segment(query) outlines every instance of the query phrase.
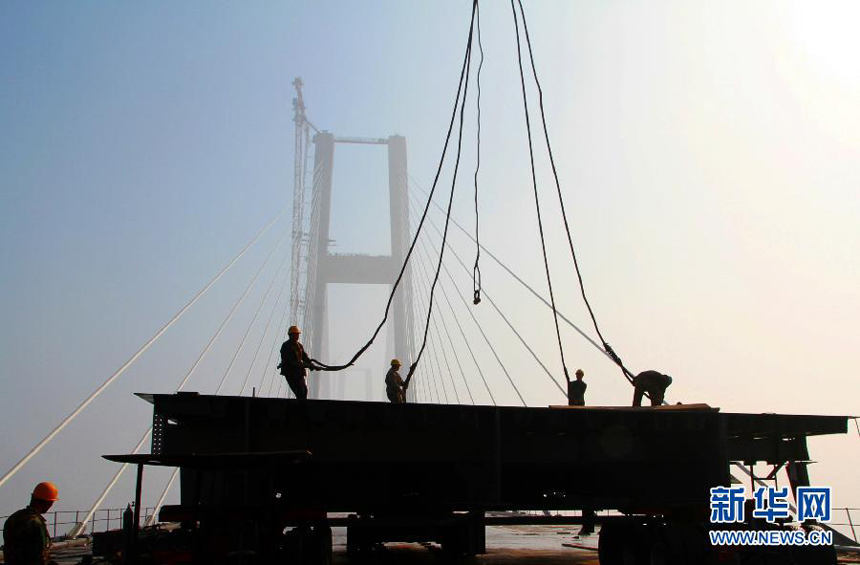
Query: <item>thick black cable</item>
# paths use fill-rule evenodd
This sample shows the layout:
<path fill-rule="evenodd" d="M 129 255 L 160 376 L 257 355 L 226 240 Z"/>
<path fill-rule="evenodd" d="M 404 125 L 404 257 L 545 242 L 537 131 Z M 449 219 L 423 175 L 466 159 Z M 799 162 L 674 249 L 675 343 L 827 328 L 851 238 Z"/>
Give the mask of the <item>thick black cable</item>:
<path fill-rule="evenodd" d="M 457 113 L 457 109 L 461 101 L 461 93 L 463 93 L 463 103 L 465 103 L 464 85 L 468 85 L 468 69 L 470 64 L 472 40 L 477 6 L 477 0 L 473 0 L 473 5 L 466 50 L 464 56 L 456 98 L 437 171 L 430 191 L 431 195 L 425 207 L 414 237 L 391 291 L 382 320 L 367 343 L 357 351 L 347 364 L 340 365 L 328 365 L 312 359 L 313 363 L 323 370 L 335 371 L 342 370 L 353 365 L 358 358 L 370 347 L 387 321 L 391 306 L 398 287 L 402 279 L 427 215 L 432 197 L 435 192 L 447 151 Z M 462 141 L 462 106 L 461 111 L 460 141 Z M 414 372 L 417 361 L 410 368 L 410 374 Z M 419 360 L 422 352 L 419 351 L 418 358 Z M 430 301 L 432 309 L 432 292 Z M 456 165 L 454 178 L 456 179 Z"/>
<path fill-rule="evenodd" d="M 440 314 L 441 322 L 447 338 L 450 345 L 450 349 L 460 372 L 463 382 L 472 405 L 474 405 L 475 401 L 464 372 L 451 335 L 444 318 Z M 433 318 L 433 325 L 440 342 L 441 342 L 441 333 L 438 328 L 436 318 Z M 449 373 L 452 373 L 448 360 L 446 351 L 443 346 L 442 351 Z M 426 271 L 421 265 L 422 274 L 426 277 Z M 443 297 L 447 298 L 443 288 L 442 293 Z"/>
<path fill-rule="evenodd" d="M 430 369 L 436 371 L 436 380 L 442 385 L 442 389 L 446 404 L 451 404 L 447 393 L 447 389 L 442 372 L 442 368 L 437 355 L 435 346 L 431 347 L 432 359 L 427 361 L 432 361 L 432 363 L 428 363 Z M 420 258 L 418 254 L 416 254 L 417 260 L 415 264 L 420 268 L 422 273 L 426 275 L 426 271 L 420 263 Z M 425 304 L 426 304 L 422 297 L 420 306 L 423 310 Z M 431 345 L 435 345 L 435 340 L 432 339 L 432 335 L 430 335 L 431 341 Z M 455 388 L 455 394 L 459 403 L 459 397 L 456 393 L 456 386 Z M 436 386 L 436 382 L 434 380 L 434 386 Z M 437 399 L 438 397 L 438 387 L 437 389 Z M 418 296 L 417 292 L 414 297 Z"/>
<path fill-rule="evenodd" d="M 480 77 L 484 59 L 484 54 L 482 46 L 480 26 L 480 18 L 479 7 L 476 11 L 477 35 L 480 54 L 480 60 L 476 78 L 477 96 L 476 100 L 477 122 L 477 131 L 476 166 L 474 176 L 475 224 L 476 257 L 472 275 L 473 283 L 473 305 L 479 305 L 481 298 L 482 278 L 479 263 L 480 259 L 479 226 L 478 185 L 478 176 L 480 168 L 481 114 L 481 105 L 480 107 L 481 93 Z"/>
<path fill-rule="evenodd" d="M 527 133 L 531 171 L 541 244 L 545 270 L 553 313 L 553 317 L 564 375 L 566 380 L 570 380 L 565 360 L 559 325 L 546 249 L 545 239 L 541 215 L 539 198 L 537 186 L 533 147 L 527 96 L 522 61 L 521 45 L 519 28 L 514 0 L 511 0 L 511 6 L 514 18 L 517 45 L 518 61 L 522 90 L 524 111 Z"/>
<path fill-rule="evenodd" d="M 566 391 L 555 379 L 552 374 L 546 366 L 540 359 L 535 352 L 495 302 L 488 293 L 484 292 L 485 296 L 490 303 L 509 328 L 515 335 L 526 349 L 540 366 L 551 381 L 566 397 Z M 451 249 L 451 252 L 462 268 L 468 273 L 468 269 L 466 265 L 454 249 Z M 431 218 L 430 223 L 431 227 L 438 233 L 438 229 Z"/>
<path fill-rule="evenodd" d="M 542 90 L 537 75 L 533 52 L 523 7 L 521 0 L 517 0 L 519 6 L 534 79 L 538 94 L 540 111 L 546 144 L 557 191 L 562 216 L 571 254 L 574 264 L 582 296 L 587 308 L 595 330 L 603 345 L 606 352 L 621 369 L 626 378 L 632 382 L 633 375 L 624 365 L 620 358 L 606 341 L 600 330 L 591 306 L 587 298 L 571 235 L 561 190 L 560 183 L 552 151 L 545 114 Z"/>
<path fill-rule="evenodd" d="M 427 338 L 434 302 L 434 295 L 442 264 L 453 202 L 462 148 L 462 140 L 465 112 L 465 106 L 467 98 L 470 72 L 472 39 L 472 29 L 470 29 L 469 43 L 467 49 L 465 82 L 463 88 L 463 96 L 460 108 L 460 114 L 457 151 L 454 163 L 454 167 L 444 229 L 438 262 L 432 285 L 430 289 L 428 312 L 422 344 L 415 359 L 410 366 L 407 376 L 407 382 L 414 373 L 426 346 Z M 477 5 L 477 0 L 473 4 L 473 26 L 475 12 Z M 425 215 L 422 219 L 422 225 L 430 204 L 429 200 L 425 208 Z"/>
<path fill-rule="evenodd" d="M 499 364 L 501 368 L 520 400 L 524 407 L 528 405 L 525 400 L 499 355 L 472 311 L 468 306 L 454 279 L 446 265 L 443 264 L 443 268 L 451 280 L 452 284 L 466 307 L 466 309 L 491 351 L 494 357 Z M 431 219 L 430 224 L 438 231 Z"/>
<path fill-rule="evenodd" d="M 443 289 L 442 295 L 457 325 L 464 342 L 493 404 L 496 405 L 495 399 L 483 373 L 468 339 L 458 318 L 456 311 L 450 301 L 447 294 Z M 453 339 L 449 336 L 449 341 L 451 342 L 456 360 L 473 405 L 475 402 L 461 363 L 453 345 Z M 448 271 L 447 266 L 443 264 L 443 268 L 455 289 L 459 292 L 455 282 Z M 423 241 L 421 242 L 421 249 L 427 257 L 430 255 Z M 461 293 L 461 299 L 468 310 L 465 300 Z"/>
<path fill-rule="evenodd" d="M 492 259 L 503 269 L 521 285 L 525 288 L 548 308 L 552 308 L 551 304 L 538 292 L 526 282 L 487 248 L 480 243 L 481 250 Z M 613 358 L 605 349 L 562 313 L 558 312 L 559 317 L 594 347 L 612 361 L 615 362 Z M 452 216 L 451 221 L 465 236 L 475 241 L 472 235 L 460 224 Z M 426 190 L 410 175 L 409 182 L 423 193 L 427 194 Z M 441 212 L 445 211 L 435 200 L 432 204 Z"/>
<path fill-rule="evenodd" d="M 436 403 L 443 403 L 442 396 L 439 392 L 439 382 L 442 382 L 442 390 L 444 394 L 445 404 L 449 403 L 446 389 L 440 373 L 436 369 L 436 367 L 431 358 L 428 362 L 428 373 L 429 379 L 421 379 L 421 381 L 428 381 L 432 382 L 432 389 L 435 393 Z M 419 309 L 423 310 L 425 304 L 421 296 L 415 291 L 415 287 L 413 286 L 413 301 Z M 413 268 L 412 275 L 413 285 L 416 285 L 418 273 Z M 415 257 L 416 261 L 413 265 L 419 265 L 420 260 L 420 256 L 416 253 Z"/>

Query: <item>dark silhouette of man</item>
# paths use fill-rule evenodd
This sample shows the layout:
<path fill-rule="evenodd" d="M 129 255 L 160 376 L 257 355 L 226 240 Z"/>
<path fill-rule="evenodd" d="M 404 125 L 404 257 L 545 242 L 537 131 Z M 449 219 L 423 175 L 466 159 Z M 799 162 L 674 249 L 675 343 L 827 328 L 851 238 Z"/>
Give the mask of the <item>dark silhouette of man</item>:
<path fill-rule="evenodd" d="M 306 400 L 308 392 L 306 377 L 308 368 L 313 371 L 317 369 L 305 351 L 299 340 L 300 331 L 297 326 L 291 326 L 288 331 L 289 339 L 283 343 L 280 350 L 281 362 L 278 367 L 295 396 L 297 400 Z"/>
<path fill-rule="evenodd" d="M 571 381 L 566 374 L 567 382 L 567 386 L 568 402 L 570 406 L 584 406 L 585 404 L 584 396 L 587 386 L 587 384 L 583 381 L 584 373 L 582 369 L 577 369 L 575 376 L 575 380 Z"/>
<path fill-rule="evenodd" d="M 395 403 L 406 403 L 406 391 L 409 385 L 409 378 L 404 382 L 399 373 L 399 369 L 402 365 L 398 359 L 391 359 L 390 368 L 386 374 L 385 380 L 386 388 L 386 394 L 390 402 Z"/>
<path fill-rule="evenodd" d="M 651 406 L 660 406 L 663 402 L 666 389 L 672 384 L 672 377 L 653 370 L 648 370 L 640 373 L 634 377 L 633 382 L 635 388 L 633 402 L 634 407 L 642 405 L 642 397 L 646 393 L 650 396 Z"/>
<path fill-rule="evenodd" d="M 48 565 L 55 562 L 49 560 L 50 537 L 48 533 L 45 521 L 42 515 L 47 512 L 58 498 L 58 489 L 52 482 L 42 482 L 35 486 L 28 506 L 12 514 L 6 521 L 3 528 L 4 550 L 4 560 L 7 565 Z"/>

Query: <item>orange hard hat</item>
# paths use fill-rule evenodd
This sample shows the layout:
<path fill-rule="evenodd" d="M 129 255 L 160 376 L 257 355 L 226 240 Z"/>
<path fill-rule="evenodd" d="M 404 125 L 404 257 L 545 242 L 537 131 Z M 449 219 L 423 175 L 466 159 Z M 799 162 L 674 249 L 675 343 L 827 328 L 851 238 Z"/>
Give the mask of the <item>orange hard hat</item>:
<path fill-rule="evenodd" d="M 45 501 L 49 501 L 53 502 L 58 500 L 58 488 L 51 482 L 46 481 L 38 484 L 34 489 L 32 496 L 37 499 Z"/>
<path fill-rule="evenodd" d="M 301 333 L 298 327 L 296 326 L 290 326 L 288 330 L 288 334 L 299 334 Z"/>

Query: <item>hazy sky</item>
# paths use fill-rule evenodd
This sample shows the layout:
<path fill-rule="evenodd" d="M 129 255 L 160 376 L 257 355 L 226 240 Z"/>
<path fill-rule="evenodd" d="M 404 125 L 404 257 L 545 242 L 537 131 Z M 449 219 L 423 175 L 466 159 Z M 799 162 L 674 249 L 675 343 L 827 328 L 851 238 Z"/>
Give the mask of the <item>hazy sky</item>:
<path fill-rule="evenodd" d="M 33 483 L 50 478 L 61 486 L 60 510 L 87 508 L 116 469 L 98 455 L 130 451 L 151 419 L 151 408 L 131 393 L 173 391 L 282 234 L 288 234 L 238 313 L 185 388 L 213 392 L 271 283 L 272 288 L 223 392 L 236 395 L 251 366 L 251 384 L 272 376 L 267 362 L 281 314 L 262 335 L 290 261 L 275 275 L 287 248 L 293 172 L 292 79 L 302 76 L 310 120 L 338 135 L 407 137 L 410 174 L 424 187 L 431 185 L 452 106 L 468 26 L 469 2 L 200 2 L 131 4 L 6 2 L 0 4 L 0 277 L 2 383 L 0 453 L 4 472 L 124 362 L 208 281 L 278 211 L 288 212 L 246 257 L 77 421 L 0 490 L 0 516 L 22 506 Z M 559 174 L 585 283 L 605 336 L 633 370 L 657 368 L 675 376 L 670 401 L 706 402 L 727 411 L 860 414 L 859 264 L 860 40 L 854 29 L 860 6 L 846 2 L 540 2 L 526 6 Z M 546 295 L 530 177 L 510 6 L 506 2 L 483 3 L 481 242 Z M 331 235 L 337 252 L 388 252 L 386 154 L 377 147 L 337 147 Z M 550 313 L 485 257 L 484 286 L 557 379 L 562 376 Z M 380 319 L 384 288 L 331 288 L 332 363 L 348 359 Z M 474 310 L 530 406 L 563 403 L 563 397 L 486 301 Z M 544 149 L 536 137 L 541 195 L 559 309 L 590 332 L 565 243 Z M 837 506 L 858 506 L 858 438 L 852 425 L 851 435 L 811 440 L 813 483 L 834 485 Z M 627 404 L 633 393 L 615 368 L 573 331 L 563 330 L 568 366 L 585 368 L 589 404 Z M 500 403 L 517 404 L 517 398 L 443 273 L 447 293 Z M 347 398 L 366 398 L 365 369 L 372 373 L 371 395 L 382 399 L 383 338 L 353 373 L 331 378 Z M 471 99 L 454 217 L 473 226 L 474 105 Z M 477 402 L 489 402 L 462 343 L 456 346 Z M 430 394 L 433 354 L 428 351 L 415 385 Z M 130 475 L 107 501 L 115 508 L 133 497 Z M 475 247 L 453 232 L 450 245 L 471 265 Z M 149 504 L 161 490 L 163 473 L 147 473 Z M 472 285 L 451 256 L 458 288 L 468 296 Z M 443 202 L 450 189 L 450 167 L 446 167 L 438 196 Z M 440 296 L 436 307 L 454 330 L 447 304 Z"/>

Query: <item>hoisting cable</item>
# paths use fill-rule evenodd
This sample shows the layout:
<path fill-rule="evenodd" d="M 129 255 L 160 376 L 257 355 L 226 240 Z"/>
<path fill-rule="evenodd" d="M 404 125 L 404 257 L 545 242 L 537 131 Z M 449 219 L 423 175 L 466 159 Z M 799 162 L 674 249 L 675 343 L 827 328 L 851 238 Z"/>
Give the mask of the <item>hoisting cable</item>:
<path fill-rule="evenodd" d="M 547 307 L 551 309 L 551 304 L 539 293 L 527 283 L 509 267 L 487 248 L 480 244 L 481 250 L 487 255 L 520 284 Z M 558 312 L 559 317 L 587 341 L 599 351 L 607 356 L 611 360 L 612 358 L 602 347 L 562 313 Z M 468 231 L 452 217 L 452 223 L 467 237 L 475 241 Z M 410 175 L 410 181 L 414 187 L 426 194 L 426 190 Z M 438 203 L 432 202 L 439 211 L 444 212 L 444 210 Z"/>
<path fill-rule="evenodd" d="M 442 295 L 446 302 L 458 327 L 460 333 L 473 361 L 493 404 L 497 404 L 483 372 L 478 362 L 470 343 L 460 322 L 455 310 L 448 297 L 447 293 L 442 292 Z M 457 292 L 467 310 L 468 305 L 459 288 L 448 270 L 446 265 L 443 264 L 443 269 Z M 421 249 L 428 258 L 430 254 L 424 241 L 421 241 Z M 409 202 L 411 210 L 411 202 Z"/>
<path fill-rule="evenodd" d="M 528 100 L 524 76 L 519 28 L 514 0 L 511 0 L 511 6 L 514 19 L 517 45 L 518 59 L 522 90 L 524 111 L 527 133 L 531 171 L 542 252 L 552 308 L 554 322 L 563 370 L 566 381 L 570 381 L 569 375 L 564 356 L 564 351 L 561 338 L 557 312 L 548 261 L 537 186 L 532 138 L 528 105 Z"/>
<path fill-rule="evenodd" d="M 311 361 L 317 369 L 329 371 L 339 371 L 351 366 L 373 343 L 387 320 L 395 294 L 403 277 L 419 236 L 429 209 L 430 202 L 437 186 L 447 151 L 461 99 L 461 94 L 465 90 L 464 86 L 468 84 L 468 72 L 471 56 L 471 50 L 476 11 L 478 2 L 473 0 L 472 12 L 466 49 L 463 62 L 456 96 L 442 153 L 430 192 L 431 196 L 426 204 L 420 221 L 415 234 L 398 275 L 394 283 L 385 309 L 384 316 L 371 337 L 366 344 L 359 349 L 347 363 L 340 365 L 329 365 L 312 358 Z M 417 359 L 410 367 L 407 379 L 413 374 L 417 363 Z M 461 108 L 460 141 L 462 141 L 462 106 Z M 432 291 L 430 302 L 432 310 Z M 465 104 L 465 93 L 462 100 Z M 455 167 L 455 181 L 456 179 L 456 165 Z M 449 204 L 449 218 L 450 216 L 450 202 Z M 429 324 L 429 313 L 428 311 L 428 326 Z M 417 356 L 420 358 L 421 350 Z"/>
<path fill-rule="evenodd" d="M 475 402 L 470 388 L 456 350 L 454 346 L 454 342 L 452 338 L 444 317 L 442 316 L 440 311 L 441 324 L 447 337 L 450 348 L 458 368 L 471 403 L 473 406 Z M 450 375 L 454 374 L 447 359 L 448 357 L 443 343 L 440 348 Z M 441 334 L 435 316 L 433 322 L 434 329 L 438 340 L 441 345 L 442 339 Z M 458 403 L 460 403 L 459 398 L 454 380 L 452 375 L 452 385 L 454 388 Z M 447 300 L 447 296 L 443 288 L 441 295 Z M 421 266 L 422 273 L 426 274 L 422 264 Z"/>
<path fill-rule="evenodd" d="M 448 232 L 461 154 L 466 101 L 467 99 L 471 60 L 472 38 L 472 32 L 470 28 L 469 40 L 467 51 L 465 80 L 463 90 L 463 96 L 460 111 L 457 151 L 453 171 L 451 188 L 437 266 L 433 281 L 430 290 L 428 311 L 422 343 L 415 359 L 410 366 L 405 383 L 409 382 L 415 371 L 426 346 L 434 302 L 434 295 L 441 271 L 445 251 Z M 477 0 L 474 1 L 473 8 L 473 26 L 474 24 L 474 16 L 477 6 Z M 424 211 L 429 210 L 429 201 Z"/>
<path fill-rule="evenodd" d="M 563 395 L 567 395 L 565 389 L 555 379 L 549 370 L 517 330 L 507 316 L 503 313 L 499 307 L 489 294 L 485 293 L 486 298 L 508 327 L 515 335 L 526 349 L 540 366 L 553 384 L 558 388 Z M 451 253 L 463 269 L 468 273 L 468 269 L 465 264 L 455 250 L 451 248 Z M 431 218 L 430 223 L 431 227 L 438 233 L 438 228 Z"/>
<path fill-rule="evenodd" d="M 519 389 L 514 382 L 508 370 L 502 361 L 491 341 L 484 331 L 471 309 L 466 306 L 466 309 L 485 341 L 494 357 L 500 366 L 503 372 L 514 389 L 523 406 L 528 406 L 522 395 Z M 465 305 L 466 301 L 459 289 L 457 284 L 446 265 L 443 264 L 443 267 L 458 294 Z M 431 218 L 430 225 L 439 233 Z M 461 262 L 466 271 L 468 274 L 468 268 Z M 452 252 L 457 257 L 456 253 L 452 248 Z M 425 254 L 427 252 L 425 247 Z"/>
<path fill-rule="evenodd" d="M 477 37 L 480 55 L 480 59 L 476 77 L 476 81 L 477 95 L 476 100 L 477 122 L 477 131 L 476 164 L 474 176 L 475 226 L 476 256 L 472 274 L 473 284 L 473 304 L 478 305 L 481 301 L 481 273 L 479 263 L 480 258 L 479 227 L 478 184 L 478 176 L 480 168 L 481 113 L 481 105 L 480 107 L 481 93 L 480 77 L 484 59 L 484 55 L 481 38 L 479 7 L 476 7 L 476 15 Z"/>
<path fill-rule="evenodd" d="M 427 372 L 428 376 L 435 375 L 434 383 L 434 387 L 436 387 L 438 396 L 438 389 L 437 382 L 441 384 L 444 398 L 446 404 L 450 404 L 451 402 L 447 393 L 447 386 L 445 382 L 441 364 L 436 351 L 436 347 L 431 347 L 432 357 L 428 357 Z M 422 272 L 426 274 L 420 259 L 420 255 L 416 252 L 414 266 L 420 268 Z M 424 309 L 424 304 L 423 300 L 416 292 L 416 297 L 419 302 L 419 308 Z M 432 346 L 432 335 L 430 335 Z M 459 404 L 459 399 L 457 403 Z"/>
<path fill-rule="evenodd" d="M 586 296 L 584 285 L 573 244 L 568 221 L 566 214 L 558 175 L 551 147 L 546 120 L 541 86 L 537 76 L 532 47 L 525 17 L 523 5 L 521 0 L 517 0 L 519 7 L 534 80 L 538 93 L 538 97 L 544 135 L 558 196 L 562 216 L 571 254 L 574 264 L 582 296 L 592 321 L 595 330 L 602 343 L 606 353 L 621 369 L 625 377 L 632 383 L 633 375 L 624 365 L 620 358 L 604 338 L 599 328 L 592 308 Z M 519 52 L 519 33 L 517 33 L 518 45 Z M 513 0 L 511 0 L 512 8 L 514 8 Z M 525 87 L 523 83 L 523 90 L 525 96 Z M 553 309 L 555 314 L 554 302 Z"/>

